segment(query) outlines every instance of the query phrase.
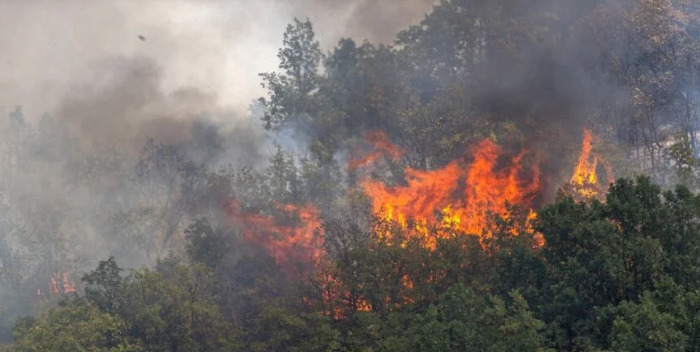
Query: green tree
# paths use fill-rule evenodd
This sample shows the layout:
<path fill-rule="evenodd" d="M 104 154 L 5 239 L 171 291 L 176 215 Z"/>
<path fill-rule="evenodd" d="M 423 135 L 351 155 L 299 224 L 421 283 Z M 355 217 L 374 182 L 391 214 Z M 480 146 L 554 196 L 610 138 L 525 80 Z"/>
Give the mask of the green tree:
<path fill-rule="evenodd" d="M 202 265 L 182 266 L 173 261 L 162 261 L 157 271 L 144 269 L 132 272 L 133 280 L 125 292 L 125 304 L 119 313 L 130 327 L 129 334 L 135 338 L 149 351 L 225 351 L 234 347 L 235 331 L 222 317 L 215 303 L 215 296 L 213 290 L 213 277 L 211 271 Z"/>
<path fill-rule="evenodd" d="M 267 306 L 256 319 L 255 327 L 250 333 L 248 338 L 250 341 L 249 350 L 257 352 L 290 351 L 341 351 L 340 338 L 340 333 L 331 327 L 328 317 L 315 313 L 309 314 L 300 314 L 271 306 Z"/>
<path fill-rule="evenodd" d="M 113 314 L 118 313 L 123 306 L 124 302 L 124 291 L 128 282 L 121 275 L 122 270 L 118 266 L 113 256 L 106 260 L 100 261 L 97 268 L 93 271 L 84 275 L 82 279 L 85 285 L 85 298 L 89 301 L 93 302 L 100 310 Z"/>
<path fill-rule="evenodd" d="M 686 351 L 687 336 L 676 327 L 677 321 L 672 315 L 661 312 L 651 298 L 651 294 L 647 292 L 642 297 L 640 303 L 622 302 L 619 306 L 619 313 L 614 321 L 612 333 L 612 351 L 642 351 L 646 352 L 659 351 Z"/>
<path fill-rule="evenodd" d="M 691 140 L 686 133 L 681 133 L 676 136 L 676 141 L 670 146 L 669 150 L 670 158 L 674 162 L 676 173 L 678 180 L 677 184 L 683 184 L 689 186 L 694 186 L 694 180 L 693 175 L 697 162 L 694 155 L 694 151 L 691 144 Z"/>
<path fill-rule="evenodd" d="M 129 338 L 127 325 L 120 317 L 99 310 L 94 304 L 79 302 L 75 304 L 70 303 L 54 308 L 34 319 L 25 318 L 18 322 L 14 332 L 15 340 L 13 351 L 26 352 L 54 351 L 58 352 L 91 351 L 118 352 L 132 352 L 147 351 Z"/>
<path fill-rule="evenodd" d="M 310 21 L 301 22 L 296 18 L 293 24 L 288 25 L 284 34 L 283 45 L 277 55 L 280 60 L 279 68 L 284 72 L 278 73 L 264 73 L 260 74 L 263 80 L 263 87 L 268 89 L 270 99 L 262 98 L 258 99 L 266 109 L 263 118 L 264 126 L 269 129 L 276 128 L 286 122 L 304 123 L 308 121 L 313 110 L 313 93 L 318 87 L 318 70 L 322 55 Z"/>
<path fill-rule="evenodd" d="M 532 315 L 523 297 L 515 291 L 511 292 L 508 301 L 492 296 L 478 294 L 461 284 L 452 287 L 443 294 L 436 305 L 431 306 L 418 315 L 409 312 L 397 313 L 401 316 L 393 315 L 394 323 L 386 324 L 386 337 L 380 342 L 381 350 L 396 351 L 409 349 L 416 351 L 534 351 L 547 351 L 541 331 L 546 325 Z"/>

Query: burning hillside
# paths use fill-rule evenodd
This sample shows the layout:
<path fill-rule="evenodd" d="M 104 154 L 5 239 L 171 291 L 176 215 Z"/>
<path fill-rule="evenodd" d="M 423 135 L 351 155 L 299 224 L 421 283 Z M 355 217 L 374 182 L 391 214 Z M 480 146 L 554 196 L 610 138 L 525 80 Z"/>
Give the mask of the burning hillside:
<path fill-rule="evenodd" d="M 700 31 L 700 3 L 689 1 L 481 1 L 459 0 L 350 1 L 343 7 L 316 0 L 249 2 L 251 6 L 210 6 L 194 0 L 165 1 L 149 10 L 162 21 L 132 14 L 135 6 L 67 6 L 39 0 L 6 7 L 7 49 L 0 154 L 0 351 L 166 351 L 278 351 L 377 350 L 586 351 L 688 350 L 700 344 L 700 325 L 696 313 L 700 276 L 700 94 L 698 38 Z M 385 15 L 411 12 L 423 20 L 390 27 Z M 238 26 L 237 14 L 253 20 L 253 27 Z"/>
<path fill-rule="evenodd" d="M 435 249 L 437 239 L 460 235 L 475 235 L 486 239 L 489 235 L 489 223 L 494 215 L 507 219 L 511 218 L 510 205 L 527 211 L 527 224 L 536 217 L 533 201 L 542 193 L 541 156 L 527 150 L 513 151 L 498 145 L 489 139 L 484 139 L 471 146 L 463 159 L 453 161 L 441 168 L 431 170 L 403 169 L 405 184 L 389 185 L 378 179 L 364 178 L 358 184 L 369 197 L 372 211 L 381 219 L 396 223 L 412 236 L 416 236 L 427 249 Z M 317 263 L 324 253 L 321 222 L 319 212 L 314 206 L 279 205 L 271 215 L 243 211 L 236 201 L 232 200 L 225 206 L 230 220 L 241 229 L 246 241 L 260 246 L 273 256 L 278 264 L 284 266 L 293 263 Z M 599 196 L 604 188 L 599 181 L 598 163 L 603 160 L 593 150 L 594 135 L 587 128 L 583 134 L 581 151 L 569 183 L 563 188 L 578 200 Z M 373 131 L 365 135 L 365 147 L 354 149 L 347 169 L 352 172 L 362 168 L 370 169 L 383 160 L 398 161 L 403 155 L 403 149 L 393 144 L 383 132 Z M 606 176 L 612 183 L 612 170 L 603 162 Z M 376 236 L 391 236 L 391 233 L 380 233 Z"/>

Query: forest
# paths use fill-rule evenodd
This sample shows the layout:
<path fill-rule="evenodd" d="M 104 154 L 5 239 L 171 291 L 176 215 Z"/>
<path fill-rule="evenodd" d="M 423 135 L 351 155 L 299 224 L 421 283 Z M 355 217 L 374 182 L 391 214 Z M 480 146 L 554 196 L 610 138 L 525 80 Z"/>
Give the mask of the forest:
<path fill-rule="evenodd" d="M 281 36 L 277 71 L 259 74 L 267 94 L 251 104 L 250 113 L 267 137 L 245 129 L 230 133 L 203 115 L 186 128 L 185 138 L 173 141 L 150 138 L 134 151 L 82 139 L 51 112 L 35 120 L 16 107 L 3 123 L 5 143 L 0 144 L 0 352 L 84 351 L 700 351 L 700 4 L 694 0 L 441 0 L 422 21 L 398 33 L 392 45 L 341 39 L 330 51 L 321 48 L 311 20 L 294 19 Z M 272 151 L 259 157 L 252 149 L 258 138 L 267 138 Z M 124 93 L 131 99 L 155 99 L 143 89 Z M 97 102 L 98 111 L 108 114 L 117 101 Z M 147 64 L 127 73 L 138 79 Z"/>

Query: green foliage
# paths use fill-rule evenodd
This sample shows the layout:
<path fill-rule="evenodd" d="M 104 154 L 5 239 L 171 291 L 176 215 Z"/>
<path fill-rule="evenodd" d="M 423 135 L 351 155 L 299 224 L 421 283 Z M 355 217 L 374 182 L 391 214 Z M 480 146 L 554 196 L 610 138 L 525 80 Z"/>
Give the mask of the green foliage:
<path fill-rule="evenodd" d="M 695 290 L 697 286 L 692 282 L 700 268 L 697 242 L 700 231 L 695 220 L 699 215 L 698 197 L 691 194 L 683 187 L 664 193 L 645 176 L 635 180 L 619 179 L 610 189 L 605 202 L 577 203 L 570 199 L 564 199 L 539 211 L 537 230 L 544 235 L 547 244 L 541 251 L 517 255 L 521 264 L 538 272 L 538 280 L 532 280 L 530 275 L 526 275 L 520 280 L 509 273 L 511 265 L 500 268 L 498 278 L 507 278 L 508 287 L 520 289 L 529 301 L 537 303 L 535 315 L 548 324 L 547 333 L 557 350 L 588 350 L 592 349 L 639 350 L 641 346 L 648 346 L 649 350 L 686 350 L 687 335 L 695 336 L 694 318 L 682 318 L 687 311 L 694 312 L 696 306 L 690 299 L 681 303 L 673 295 L 685 296 L 685 290 Z M 656 299 L 650 292 L 663 296 Z"/>
<path fill-rule="evenodd" d="M 127 278 L 120 276 L 120 270 L 113 258 L 100 262 L 96 270 L 85 275 L 84 280 L 86 284 L 85 296 L 72 301 L 68 301 L 36 318 L 26 318 L 18 321 L 14 333 L 16 343 L 14 347 L 17 351 L 196 351 L 226 351 L 236 348 L 234 330 L 222 317 L 215 302 L 211 272 L 201 265 L 182 266 L 171 260 L 162 262 L 157 271 L 145 269 L 131 272 Z"/>
<path fill-rule="evenodd" d="M 677 134 L 676 140 L 669 148 L 670 159 L 675 163 L 675 167 L 678 180 L 678 183 L 692 186 L 694 181 L 693 175 L 697 162 L 694 155 L 694 151 L 692 147 L 690 139 L 686 133 Z"/>
<path fill-rule="evenodd" d="M 340 333 L 331 327 L 329 318 L 319 314 L 300 314 L 273 307 L 268 305 L 260 314 L 256 320 L 255 328 L 248 335 L 250 351 L 260 352 L 275 351 L 341 351 Z"/>
<path fill-rule="evenodd" d="M 35 319 L 21 319 L 17 324 L 15 331 L 15 345 L 12 350 L 19 352 L 30 352 L 49 351 L 64 352 L 83 351 L 130 352 L 147 351 L 136 344 L 126 335 L 127 325 L 121 318 L 99 310 L 95 305 L 81 303 L 71 304 L 70 303 L 50 310 Z"/>
<path fill-rule="evenodd" d="M 700 336 L 700 260 L 700 198 L 683 187 L 664 192 L 645 176 L 634 180 L 620 179 L 608 191 L 606 201 L 576 202 L 567 197 L 541 209 L 535 227 L 547 244 L 539 248 L 531 231 L 516 237 L 509 235 L 519 225 L 512 219 L 494 219 L 493 237 L 481 243 L 476 237 L 460 234 L 438 241 L 436 247 L 429 251 L 395 223 L 375 219 L 370 234 L 351 221 L 339 219 L 325 224 L 332 261 L 324 270 L 298 280 L 283 274 L 270 258 L 256 254 L 237 237 L 212 226 L 206 218 L 195 221 L 186 231 L 189 265 L 173 257 L 160 261 L 155 270 L 140 269 L 123 276 L 113 257 L 99 263 L 96 269 L 84 276 L 85 294 L 33 318 L 23 318 L 16 324 L 14 351 L 66 350 L 146 351 L 406 351 L 552 351 L 696 351 Z M 328 287 L 316 279 L 332 278 Z"/>
<path fill-rule="evenodd" d="M 294 24 L 290 24 L 284 34 L 283 48 L 279 50 L 280 68 L 284 73 L 261 74 L 263 81 L 263 87 L 268 87 L 270 94 L 269 100 L 261 97 L 260 101 L 266 108 L 263 118 L 265 127 L 269 129 L 276 128 L 285 122 L 304 123 L 313 108 L 311 96 L 318 85 L 318 77 L 317 73 L 322 55 L 310 21 L 301 22 L 295 18 Z"/>
<path fill-rule="evenodd" d="M 119 311 L 124 299 L 125 280 L 120 273 L 123 269 L 119 268 L 113 256 L 106 260 L 100 262 L 95 270 L 85 275 L 82 280 L 85 284 L 85 298 L 90 301 L 94 302 L 98 308 L 109 313 L 115 313 Z"/>
<path fill-rule="evenodd" d="M 619 312 L 613 324 L 612 339 L 612 350 L 617 351 L 686 351 L 687 336 L 683 332 L 676 328 L 677 319 L 670 314 L 661 312 L 653 301 L 648 291 L 642 297 L 639 303 L 622 302 L 618 308 Z"/>
<path fill-rule="evenodd" d="M 540 333 L 545 324 L 533 317 L 521 295 L 516 292 L 510 293 L 509 304 L 496 297 L 477 294 L 458 283 L 444 293 L 436 305 L 431 305 L 422 314 L 395 314 L 389 317 L 383 332 L 384 336 L 378 344 L 381 351 L 400 351 L 404 350 L 425 351 L 462 351 L 466 350 L 481 351 L 545 351 L 544 340 Z"/>
<path fill-rule="evenodd" d="M 220 231 L 215 231 L 206 218 L 200 218 L 185 229 L 185 236 L 187 240 L 187 245 L 186 250 L 187 254 L 193 261 L 202 263 L 211 268 L 215 268 L 231 249 L 231 243 L 227 239 Z"/>
<path fill-rule="evenodd" d="M 133 281 L 126 293 L 126 300 L 130 303 L 122 308 L 120 314 L 131 328 L 130 334 L 135 337 L 150 351 L 223 351 L 229 349 L 227 339 L 232 333 L 232 329 L 221 316 L 215 303 L 215 297 L 212 289 L 213 285 L 211 272 L 202 265 L 182 266 L 167 262 L 162 264 L 158 271 L 144 270 L 132 272 Z"/>

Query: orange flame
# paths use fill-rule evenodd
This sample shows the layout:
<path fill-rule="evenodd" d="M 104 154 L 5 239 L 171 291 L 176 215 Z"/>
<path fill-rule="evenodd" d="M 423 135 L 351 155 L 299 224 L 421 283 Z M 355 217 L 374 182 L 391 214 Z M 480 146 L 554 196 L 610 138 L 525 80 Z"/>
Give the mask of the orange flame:
<path fill-rule="evenodd" d="M 404 169 L 405 185 L 390 186 L 380 181 L 367 179 L 359 183 L 370 199 L 373 211 L 385 220 L 398 224 L 413 238 L 429 249 L 435 249 L 438 239 L 463 234 L 476 235 L 483 239 L 490 236 L 489 218 L 491 214 L 499 215 L 506 220 L 517 218 L 518 214 L 510 214 L 507 204 L 523 206 L 526 216 L 525 223 L 510 234 L 516 236 L 525 232 L 533 234 L 539 246 L 544 246 L 544 239 L 532 228 L 532 223 L 537 217 L 535 211 L 528 208 L 541 190 L 539 158 L 525 149 L 517 153 L 509 153 L 487 138 L 469 149 L 469 162 L 452 161 L 441 169 L 432 170 Z M 313 206 L 278 205 L 274 211 L 276 216 L 244 211 L 238 201 L 230 200 L 225 207 L 230 220 L 240 229 L 245 240 L 266 250 L 287 273 L 293 272 L 297 265 L 307 263 L 318 269 L 324 266 L 323 233 L 318 209 Z M 585 192 L 595 192 L 598 181 L 597 162 L 601 161 L 609 180 L 613 177 L 610 165 L 592 151 L 593 135 L 590 130 L 584 130 L 582 149 L 569 186 Z M 396 160 L 405 152 L 391 143 L 383 132 L 371 132 L 366 135 L 368 148 L 364 150 L 367 154 L 362 157 L 360 149 L 353 151 L 354 156 L 348 166 L 349 170 L 365 167 L 384 158 Z M 321 300 L 325 303 L 341 300 L 351 301 L 355 311 L 372 310 L 371 305 L 362 297 L 350 297 L 333 276 L 317 278 L 324 292 Z M 327 314 L 337 318 L 342 317 L 342 310 L 329 304 Z M 409 291 L 415 286 L 411 278 L 403 275 L 401 282 Z M 390 232 L 380 230 L 375 234 L 380 238 L 393 236 Z"/>
<path fill-rule="evenodd" d="M 586 184 L 596 184 L 597 180 L 596 169 L 598 160 L 595 154 L 591 155 L 592 149 L 592 140 L 593 138 L 592 133 L 589 129 L 585 129 L 583 134 L 582 147 L 580 155 L 572 176 L 570 182 L 575 185 L 582 186 Z"/>
<path fill-rule="evenodd" d="M 318 209 L 310 205 L 300 206 L 290 204 L 279 206 L 277 210 L 281 213 L 282 220 L 258 213 L 244 212 L 237 201 L 231 200 L 224 206 L 230 220 L 240 228 L 243 236 L 246 241 L 257 245 L 263 248 L 275 258 L 276 263 L 288 272 L 293 271 L 294 264 L 315 263 L 321 258 L 323 252 L 321 226 Z"/>
<path fill-rule="evenodd" d="M 324 265 L 328 264 L 325 258 L 323 231 L 318 209 L 311 205 L 301 206 L 289 204 L 277 205 L 276 216 L 244 211 L 239 203 L 232 198 L 224 206 L 229 219 L 234 225 L 240 229 L 244 240 L 263 249 L 272 256 L 282 272 L 291 277 L 307 279 L 301 276 L 303 268 L 313 267 L 318 283 L 322 288 L 323 293 L 321 299 L 326 305 L 338 294 L 335 290 L 337 285 L 335 278 L 323 274 Z M 327 314 L 333 316 L 339 316 L 337 311 L 327 310 Z"/>
<path fill-rule="evenodd" d="M 405 228 L 409 227 L 408 218 L 413 220 L 412 226 L 424 245 L 431 249 L 435 248 L 437 238 L 445 238 L 457 232 L 485 236 L 489 214 L 507 215 L 506 203 L 524 205 L 529 204 L 540 189 L 540 172 L 537 163 L 533 163 L 528 179 L 522 180 L 522 163 L 527 151 L 520 152 L 504 166 L 499 166 L 499 160 L 503 155 L 501 148 L 489 140 L 483 140 L 472 147 L 473 162 L 465 167 L 454 161 L 441 169 L 424 171 L 409 168 L 405 171 L 407 186 L 390 187 L 379 181 L 366 180 L 362 185 L 365 191 L 371 199 L 374 212 L 382 215 L 385 220 L 395 221 Z M 429 227 L 443 228 L 447 231 L 428 231 Z"/>

